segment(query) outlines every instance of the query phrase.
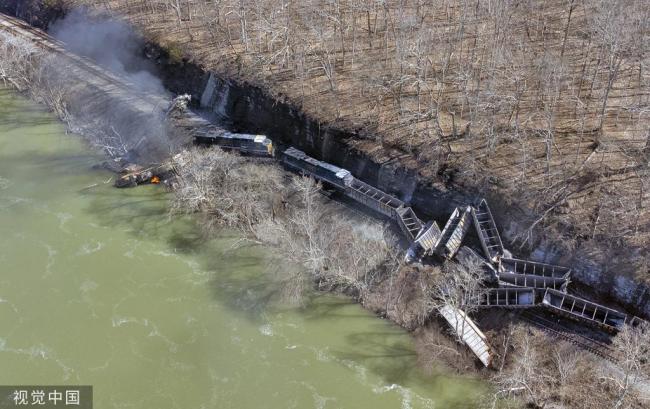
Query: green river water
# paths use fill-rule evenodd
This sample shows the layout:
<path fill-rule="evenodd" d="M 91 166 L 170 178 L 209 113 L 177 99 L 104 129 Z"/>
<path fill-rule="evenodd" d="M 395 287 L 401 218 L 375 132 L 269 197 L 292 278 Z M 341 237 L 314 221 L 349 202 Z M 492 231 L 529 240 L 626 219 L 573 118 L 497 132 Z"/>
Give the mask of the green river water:
<path fill-rule="evenodd" d="M 0 384 L 93 384 L 95 408 L 233 408 L 237 409 L 340 408 L 362 409 L 403 408 L 468 408 L 484 387 L 478 382 L 446 375 L 424 376 L 418 368 L 409 334 L 342 298 L 316 294 L 306 309 L 285 309 L 273 303 L 273 285 L 265 279 L 266 260 L 262 247 L 231 249 L 238 238 L 227 234 L 208 242 L 201 240 L 191 219 L 171 221 L 167 215 L 167 193 L 153 185 L 119 191 L 106 182 L 113 175 L 91 167 L 102 159 L 85 147 L 79 137 L 65 134 L 62 125 L 42 109 L 6 90 L 0 91 Z"/>

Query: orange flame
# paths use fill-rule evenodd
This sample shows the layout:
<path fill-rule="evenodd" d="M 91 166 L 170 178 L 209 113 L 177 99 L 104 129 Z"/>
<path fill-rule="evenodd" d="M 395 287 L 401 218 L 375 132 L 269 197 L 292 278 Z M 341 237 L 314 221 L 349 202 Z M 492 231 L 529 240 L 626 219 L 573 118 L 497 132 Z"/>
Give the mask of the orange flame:
<path fill-rule="evenodd" d="M 154 184 L 159 184 L 160 182 L 160 178 L 157 176 L 153 176 L 151 179 L 151 183 Z"/>

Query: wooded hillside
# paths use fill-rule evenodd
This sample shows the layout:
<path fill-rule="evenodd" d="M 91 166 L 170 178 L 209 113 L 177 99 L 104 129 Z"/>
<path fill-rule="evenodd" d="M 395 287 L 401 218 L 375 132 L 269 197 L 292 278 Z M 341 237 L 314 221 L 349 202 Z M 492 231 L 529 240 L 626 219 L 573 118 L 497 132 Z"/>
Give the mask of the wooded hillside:
<path fill-rule="evenodd" d="M 403 152 L 403 163 L 429 177 L 445 176 L 456 184 L 494 193 L 536 215 L 528 224 L 554 238 L 561 234 L 564 251 L 602 241 L 599 250 L 625 248 L 625 255 L 643 255 L 650 246 L 650 72 L 650 7 L 642 0 L 385 0 L 63 0 L 67 4 L 90 5 L 128 18 L 178 58 L 186 57 L 214 71 L 262 86 L 326 123 L 358 132 L 360 138 L 350 143 L 377 157 L 385 147 Z M 633 270 L 647 272 L 648 261 L 636 256 Z M 519 235 L 520 243 L 539 239 L 528 231 Z"/>

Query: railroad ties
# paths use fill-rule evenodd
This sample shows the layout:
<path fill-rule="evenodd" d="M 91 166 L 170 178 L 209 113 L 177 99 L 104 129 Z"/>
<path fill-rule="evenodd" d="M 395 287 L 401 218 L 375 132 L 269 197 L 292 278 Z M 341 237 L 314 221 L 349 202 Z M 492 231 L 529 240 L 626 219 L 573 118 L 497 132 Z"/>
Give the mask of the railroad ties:
<path fill-rule="evenodd" d="M 264 135 L 259 135 L 236 133 L 232 133 L 218 128 L 210 127 L 194 131 L 194 139 L 197 144 L 216 145 L 223 149 L 237 151 L 245 155 L 274 157 L 274 149 L 272 141 Z"/>
<path fill-rule="evenodd" d="M 458 336 L 472 351 L 487 368 L 492 362 L 492 352 L 487 342 L 487 338 L 467 315 L 461 310 L 453 307 L 449 305 L 445 305 L 439 309 L 440 314 L 448 323 Z"/>
<path fill-rule="evenodd" d="M 471 210 L 475 227 L 484 251 L 488 259 L 493 262 L 498 262 L 499 258 L 503 256 L 504 252 L 504 248 L 492 214 L 485 199 L 482 199 L 476 208 L 472 207 Z"/>
<path fill-rule="evenodd" d="M 616 364 L 618 361 L 614 356 L 614 352 L 610 345 L 602 341 L 591 338 L 576 332 L 572 329 L 554 320 L 546 318 L 539 312 L 531 310 L 524 310 L 519 315 L 520 318 L 548 333 L 552 337 L 560 338 L 575 345 L 580 348 Z"/>
<path fill-rule="evenodd" d="M 641 319 L 566 293 L 571 271 L 565 267 L 505 257 L 505 250 L 492 214 L 486 200 L 482 199 L 478 205 L 455 209 L 442 231 L 434 221 L 424 224 L 404 202 L 380 190 L 357 179 L 347 170 L 311 157 L 291 146 L 280 155 L 281 161 L 289 168 L 334 188 L 356 201 L 397 222 L 411 245 L 407 254 L 419 255 L 436 253 L 448 259 L 456 257 L 460 260 L 485 265 L 491 276 L 486 285 L 497 285 L 501 288 L 489 288 L 467 304 L 479 307 L 525 308 L 540 306 L 549 311 L 587 323 L 611 332 L 619 331 L 626 325 L 641 324 Z M 19 20 L 2 15 L 0 28 L 25 38 L 46 49 L 63 55 L 82 68 L 115 87 L 130 90 L 129 82 L 97 66 L 86 58 L 67 52 L 62 44 Z M 211 126 L 205 126 L 194 133 L 195 141 L 200 144 L 216 145 L 224 149 L 255 156 L 275 157 L 273 142 L 264 135 L 236 134 Z M 464 311 L 447 305 L 438 309 L 442 316 L 485 366 L 489 366 L 493 357 L 485 336 Z M 579 340 L 576 334 L 550 329 L 553 322 L 537 315 L 538 311 L 526 310 L 523 316 L 570 340 L 600 353 L 604 350 L 592 340 Z M 486 260 L 468 247 L 460 247 L 472 221 L 476 229 Z M 148 95 L 140 98 L 152 98 Z"/>

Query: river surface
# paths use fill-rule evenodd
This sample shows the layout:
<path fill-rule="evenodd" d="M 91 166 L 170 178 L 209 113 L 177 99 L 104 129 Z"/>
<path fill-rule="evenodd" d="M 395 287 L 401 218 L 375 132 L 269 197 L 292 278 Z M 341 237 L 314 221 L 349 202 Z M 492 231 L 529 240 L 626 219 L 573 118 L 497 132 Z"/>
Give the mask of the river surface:
<path fill-rule="evenodd" d="M 229 233 L 207 242 L 196 234 L 197 228 L 191 219 L 170 219 L 167 214 L 168 193 L 155 185 L 122 190 L 111 187 L 111 173 L 91 168 L 102 159 L 85 147 L 80 137 L 65 134 L 62 126 L 50 114 L 10 92 L 0 88 L 0 384 L 93 384 L 96 408 L 231 408 L 235 409 L 342 408 L 358 409 L 407 408 L 467 408 L 484 388 L 480 382 L 442 374 L 426 376 L 418 368 L 411 338 L 402 330 L 339 297 L 317 294 L 305 309 L 282 308 L 274 301 L 274 285 L 266 280 L 267 257 L 260 247 L 234 248 L 237 237 Z"/>

